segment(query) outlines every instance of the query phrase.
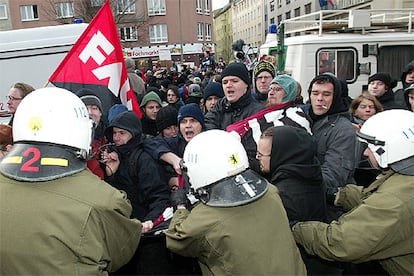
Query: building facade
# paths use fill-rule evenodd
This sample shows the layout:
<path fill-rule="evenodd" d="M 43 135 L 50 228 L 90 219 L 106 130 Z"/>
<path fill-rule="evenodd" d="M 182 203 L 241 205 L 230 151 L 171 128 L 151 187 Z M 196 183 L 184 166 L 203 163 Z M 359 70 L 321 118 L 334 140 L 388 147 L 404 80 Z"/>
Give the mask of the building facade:
<path fill-rule="evenodd" d="M 161 59 L 172 62 L 185 63 L 197 66 L 204 51 L 208 50 L 214 54 L 215 49 L 213 31 L 213 15 L 210 0 L 110 0 L 111 5 L 125 55 L 138 60 L 139 65 L 147 67 Z M 88 23 L 93 17 L 105 1 L 101 0 L 0 0 L 0 30 L 7 30 L 83 22 Z"/>

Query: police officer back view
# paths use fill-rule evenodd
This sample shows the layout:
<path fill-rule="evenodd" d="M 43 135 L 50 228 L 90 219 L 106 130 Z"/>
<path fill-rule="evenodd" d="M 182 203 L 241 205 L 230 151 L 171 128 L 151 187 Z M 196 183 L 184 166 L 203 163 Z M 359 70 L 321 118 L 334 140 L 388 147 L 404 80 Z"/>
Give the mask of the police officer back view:
<path fill-rule="evenodd" d="M 176 190 L 172 200 L 177 209 L 174 215 L 167 232 L 167 247 L 175 253 L 198 258 L 203 275 L 306 275 L 306 269 L 294 241 L 289 227 L 288 220 L 276 187 L 268 184 L 266 180 L 248 168 L 248 157 L 240 141 L 231 134 L 221 130 L 209 130 L 198 135 L 189 142 L 184 153 L 184 165 L 186 166 L 190 184 L 201 201 L 190 212 L 185 207 L 185 194 L 183 189 Z"/>
<path fill-rule="evenodd" d="M 105 275 L 116 270 L 131 258 L 139 242 L 142 226 L 138 220 L 129 219 L 131 207 L 124 194 L 102 181 L 86 168 L 86 161 L 91 144 L 93 126 L 84 103 L 74 94 L 66 90 L 58 88 L 43 88 L 33 92 L 24 99 L 15 115 L 13 128 L 14 136 L 14 146 L 7 156 L 0 161 L 0 275 Z"/>

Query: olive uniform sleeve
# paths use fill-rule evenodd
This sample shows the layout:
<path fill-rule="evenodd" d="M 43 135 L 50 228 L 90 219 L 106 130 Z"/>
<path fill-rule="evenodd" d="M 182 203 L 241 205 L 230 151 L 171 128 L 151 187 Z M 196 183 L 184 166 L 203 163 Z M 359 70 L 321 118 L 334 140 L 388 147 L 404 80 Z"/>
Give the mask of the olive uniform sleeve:
<path fill-rule="evenodd" d="M 407 233 L 410 233 L 410 229 L 412 222 L 406 223 L 410 213 L 398 197 L 390 193 L 375 193 L 363 201 L 360 205 L 344 215 L 337 221 L 327 224 L 319 222 L 301 222 L 296 224 L 293 229 L 293 232 L 296 242 L 302 245 L 309 254 L 317 255 L 324 259 L 329 260 L 359 263 L 374 260 L 379 260 L 393 257 L 397 255 L 409 254 L 411 250 L 409 245 Z"/>
<path fill-rule="evenodd" d="M 115 271 L 128 262 L 134 254 L 140 240 L 142 226 L 140 221 L 134 219 L 130 219 L 131 210 L 131 206 L 124 193 L 114 189 L 113 196 L 104 203 L 105 205 L 91 208 L 90 214 L 84 224 L 83 231 L 79 240 L 80 254 L 79 258 L 85 263 L 96 263 L 101 266 L 103 271 Z M 79 275 L 83 274 L 81 270 Z"/>

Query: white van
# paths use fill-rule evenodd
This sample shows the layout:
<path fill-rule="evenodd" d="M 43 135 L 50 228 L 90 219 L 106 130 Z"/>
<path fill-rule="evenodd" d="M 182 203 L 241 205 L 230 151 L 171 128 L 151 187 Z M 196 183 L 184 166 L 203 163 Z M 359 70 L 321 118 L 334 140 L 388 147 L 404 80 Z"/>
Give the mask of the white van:
<path fill-rule="evenodd" d="M 83 24 L 72 24 L 32 28 L 7 31 L 0 32 L 0 113 L 3 117 L 1 121 L 9 120 L 3 116 L 7 116 L 7 104 L 6 97 L 12 84 L 19 82 L 24 82 L 29 84 L 36 88 L 44 87 L 48 83 L 48 79 L 55 70 L 70 49 L 89 24 L 81 23 Z"/>
<path fill-rule="evenodd" d="M 325 10 L 282 21 L 279 30 L 278 41 L 268 42 L 261 46 L 261 54 L 265 53 L 278 57 L 278 70 L 291 75 L 301 84 L 303 91 L 306 91 L 311 80 L 317 75 L 324 72 L 330 72 L 348 83 L 350 97 L 358 96 L 367 86 L 368 77 L 377 72 L 389 72 L 395 79 L 399 81 L 403 69 L 414 57 L 414 34 L 413 29 L 414 9 L 400 9 L 398 10 Z M 308 93 L 304 92 L 301 94 L 306 98 Z"/>

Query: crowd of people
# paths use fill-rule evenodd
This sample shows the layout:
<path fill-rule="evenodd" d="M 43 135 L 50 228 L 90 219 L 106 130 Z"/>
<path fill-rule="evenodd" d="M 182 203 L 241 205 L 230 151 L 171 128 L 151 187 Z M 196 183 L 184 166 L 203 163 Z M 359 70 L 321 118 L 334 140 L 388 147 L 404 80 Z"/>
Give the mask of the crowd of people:
<path fill-rule="evenodd" d="M 9 91 L 7 104 L 12 115 L 7 131 L 0 130 L 1 141 L 5 140 L 0 156 L 0 274 L 36 274 L 193 275 L 413 275 L 414 264 L 414 60 L 402 69 L 401 88 L 394 92 L 397 83 L 388 72 L 378 72 L 368 77 L 367 89 L 352 99 L 348 96 L 347 83 L 328 72 L 312 78 L 304 98 L 301 84 L 287 74 L 277 74 L 273 59 L 263 58 L 250 73 L 244 63 L 227 63 L 205 52 L 200 68 L 153 68 L 139 75 L 133 59 L 126 58 L 129 80 L 142 112 L 142 118 L 117 101 L 106 111 L 99 97 L 93 90 L 72 91 L 56 88 L 36 89 L 25 83 L 15 83 Z"/>

